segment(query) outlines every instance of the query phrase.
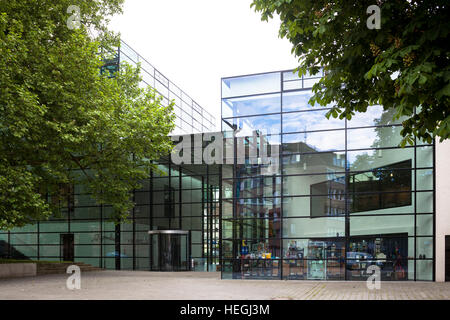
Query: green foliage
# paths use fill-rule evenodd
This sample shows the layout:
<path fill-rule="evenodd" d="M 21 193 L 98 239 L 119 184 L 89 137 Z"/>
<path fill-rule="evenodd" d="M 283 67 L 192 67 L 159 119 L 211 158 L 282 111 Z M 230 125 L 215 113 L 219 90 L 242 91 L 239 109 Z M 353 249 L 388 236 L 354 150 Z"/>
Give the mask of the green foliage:
<path fill-rule="evenodd" d="M 84 183 L 98 203 L 110 203 L 115 209 L 115 221 L 124 220 L 133 205 L 129 194 L 154 166 L 151 161 L 167 154 L 173 148 L 168 135 L 173 128 L 172 104 L 166 107 L 161 104 L 162 98 L 151 88 L 143 89 L 139 87 L 140 76 L 137 70 L 124 63 L 113 77 L 101 74 L 100 69 L 106 56 L 99 53 L 118 45 L 118 37 L 106 29 L 106 16 L 121 12 L 122 0 L 77 1 L 73 0 L 12 0 L 0 2 L 0 229 L 23 226 L 37 219 L 44 219 L 57 212 L 60 205 L 62 184 Z M 70 30 L 67 26 L 67 20 L 71 14 L 66 12 L 68 5 L 78 5 L 81 10 L 82 28 Z"/>
<path fill-rule="evenodd" d="M 442 141 L 450 137 L 450 103 L 449 36 L 450 26 L 448 0 L 392 1 L 371 0 L 351 1 L 301 0 L 254 0 L 252 6 L 262 14 L 262 20 L 267 20 L 278 14 L 281 20 L 279 35 L 289 40 L 293 46 L 292 53 L 298 57 L 300 65 L 297 70 L 300 75 L 305 73 L 316 74 L 320 65 L 324 67 L 325 77 L 313 87 L 314 95 L 309 102 L 324 106 L 334 101 L 335 105 L 327 116 L 351 119 L 355 112 L 366 112 L 369 105 L 382 104 L 385 110 L 395 110 L 393 118 L 408 117 L 403 123 L 402 145 L 414 142 L 414 136 L 430 143 L 437 136 Z M 381 29 L 367 29 L 366 22 L 369 16 L 366 11 L 369 6 L 375 4 L 381 7 Z"/>

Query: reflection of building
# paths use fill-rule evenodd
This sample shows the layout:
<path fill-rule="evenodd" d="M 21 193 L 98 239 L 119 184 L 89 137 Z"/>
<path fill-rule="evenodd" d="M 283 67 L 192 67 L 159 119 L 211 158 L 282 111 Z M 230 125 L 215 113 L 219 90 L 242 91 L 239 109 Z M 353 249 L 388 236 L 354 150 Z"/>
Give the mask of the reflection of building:
<path fill-rule="evenodd" d="M 188 164 L 176 165 L 167 158 L 158 160 L 159 168 L 168 175 L 151 174 L 133 194 L 136 206 L 131 215 L 131 222 L 116 226 L 108 220 L 112 208 L 97 205 L 80 185 L 64 190 L 67 201 L 60 218 L 0 234 L 0 240 L 10 244 L 11 252 L 15 250 L 24 256 L 45 260 L 60 260 L 59 234 L 74 234 L 75 260 L 113 269 L 158 270 L 157 243 L 152 240 L 163 231 L 171 230 L 188 231 L 189 236 L 176 240 L 189 243 L 185 250 L 176 254 L 185 258 L 184 266 L 194 258 L 195 270 L 215 270 L 220 263 L 222 278 L 311 279 L 361 280 L 367 277 L 367 266 L 374 265 L 380 266 L 383 280 L 433 280 L 435 260 L 443 252 L 435 252 L 435 187 L 434 146 L 418 142 L 413 146 L 399 148 L 401 121 L 393 122 L 379 106 L 370 107 L 364 116 L 357 115 L 350 121 L 325 118 L 328 108 L 311 107 L 308 102 L 311 95 L 311 86 L 318 81 L 318 77 L 298 77 L 289 71 L 222 79 L 222 131 L 225 135 L 224 148 L 243 137 L 244 162 L 234 153 L 223 165 Z M 175 93 L 172 84 L 154 69 L 144 77 L 168 98 L 178 101 L 178 133 L 202 132 L 210 129 L 210 118 L 199 118 L 195 103 L 182 92 Z M 278 164 L 273 171 L 263 170 L 267 167 L 258 156 L 252 158 L 248 148 L 254 130 L 264 136 L 265 141 L 272 146 L 279 146 Z M 142 59 L 124 46 L 121 56 L 138 62 Z M 188 117 L 184 118 L 185 103 L 191 106 Z M 149 230 L 158 235 L 148 234 Z"/>
<path fill-rule="evenodd" d="M 222 220 L 224 226 L 231 226 L 221 234 L 224 245 L 222 277 L 227 278 L 242 278 L 240 266 L 252 267 L 250 256 L 239 256 L 240 240 L 260 242 L 261 238 L 251 240 L 253 222 L 259 225 L 271 222 L 267 216 L 246 214 L 243 203 L 258 203 L 259 212 L 279 210 L 281 217 L 280 233 L 275 237 L 265 234 L 266 250 L 272 253 L 272 263 L 266 264 L 267 272 L 244 272 L 245 278 L 332 279 L 365 279 L 367 266 L 380 265 L 383 280 L 433 280 L 433 267 L 434 216 L 433 159 L 434 146 L 421 143 L 401 149 L 397 147 L 400 140 L 401 120 L 393 122 L 390 112 L 378 106 L 371 107 L 363 116 L 355 115 L 351 121 L 335 119 L 326 120 L 325 115 L 330 108 L 312 107 L 307 103 L 312 94 L 309 89 L 319 78 L 299 77 L 288 71 L 222 79 L 222 129 L 248 133 L 265 128 L 271 144 L 281 145 L 280 169 L 270 176 L 264 174 L 259 166 L 248 164 L 223 166 L 223 201 Z M 244 234 L 233 227 L 246 216 L 247 229 Z M 254 269 L 262 267 L 255 262 Z"/>

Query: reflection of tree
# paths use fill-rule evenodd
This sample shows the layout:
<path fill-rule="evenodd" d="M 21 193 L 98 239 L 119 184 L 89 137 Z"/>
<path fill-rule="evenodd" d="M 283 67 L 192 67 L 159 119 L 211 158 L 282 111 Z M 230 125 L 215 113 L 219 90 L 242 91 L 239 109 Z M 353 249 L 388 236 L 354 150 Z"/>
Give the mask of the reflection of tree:
<path fill-rule="evenodd" d="M 373 130 L 376 134 L 376 139 L 372 142 L 371 148 L 380 148 L 390 146 L 395 137 L 399 137 L 398 127 L 386 126 L 388 127 L 377 127 Z M 363 154 L 357 155 L 355 160 L 352 164 L 352 168 L 355 170 L 364 170 L 371 167 L 375 160 L 376 155 L 370 155 L 365 153 Z M 374 124 L 377 126 L 384 126 L 393 124 L 393 118 L 395 113 L 395 109 L 384 110 L 379 118 L 374 119 Z"/>
<path fill-rule="evenodd" d="M 352 169 L 356 171 L 363 170 L 367 169 L 370 163 L 373 163 L 373 159 L 374 157 L 366 153 L 358 155 L 357 155 L 355 160 L 352 164 Z"/>
<path fill-rule="evenodd" d="M 398 136 L 397 127 L 376 127 L 374 131 L 375 131 L 377 135 L 377 139 L 375 139 L 371 147 L 376 148 L 384 147 L 391 145 L 394 137 Z M 393 125 L 393 118 L 395 114 L 396 110 L 394 109 L 387 109 L 389 110 L 384 110 L 380 117 L 374 120 L 375 125 L 379 126 L 382 125 Z"/>

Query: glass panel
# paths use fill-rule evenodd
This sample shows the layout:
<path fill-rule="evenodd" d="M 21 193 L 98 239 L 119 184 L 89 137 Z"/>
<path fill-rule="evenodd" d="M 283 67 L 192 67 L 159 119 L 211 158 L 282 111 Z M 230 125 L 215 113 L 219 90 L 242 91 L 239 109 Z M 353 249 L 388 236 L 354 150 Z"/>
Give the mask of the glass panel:
<path fill-rule="evenodd" d="M 416 258 L 419 259 L 432 259 L 433 257 L 433 238 L 431 237 L 417 237 L 416 240 L 417 249 L 416 250 Z"/>
<path fill-rule="evenodd" d="M 417 272 L 416 279 L 419 280 L 427 280 L 429 281 L 433 280 L 433 261 L 431 260 L 417 260 L 416 262 Z"/>
<path fill-rule="evenodd" d="M 296 132 L 300 132 L 312 130 L 318 130 L 337 129 L 345 127 L 345 120 L 342 120 L 333 118 L 327 119 L 325 115 L 329 110 L 321 110 L 319 111 L 298 112 L 292 113 L 287 113 L 282 115 L 283 119 L 283 128 L 282 126 L 283 133 Z"/>
<path fill-rule="evenodd" d="M 417 227 L 416 232 L 417 230 L 417 235 L 422 236 L 432 236 L 433 234 L 433 215 L 417 215 L 416 219 L 417 221 Z"/>
<path fill-rule="evenodd" d="M 404 168 L 411 169 L 413 164 L 414 154 L 414 148 L 398 148 L 396 149 L 368 150 L 356 151 L 351 151 L 347 152 L 347 159 L 350 171 L 364 171 L 391 165 L 391 164 L 395 164 L 397 168 Z M 405 161 L 410 159 L 410 162 Z"/>
<path fill-rule="evenodd" d="M 400 233 L 399 235 L 372 237 L 359 237 L 351 238 L 349 244 L 349 250 L 347 253 L 347 276 L 349 280 L 363 280 L 367 279 L 368 275 L 366 271 L 370 265 L 376 265 L 381 268 L 381 280 L 410 280 L 414 279 L 414 265 L 406 259 L 414 252 L 414 245 L 407 237 L 400 237 Z"/>
<path fill-rule="evenodd" d="M 304 174 L 327 173 L 333 174 L 335 172 L 341 172 L 345 171 L 345 152 L 336 152 L 332 153 L 319 153 L 303 154 L 283 155 L 283 174 Z"/>
<path fill-rule="evenodd" d="M 86 221 L 72 221 L 70 224 L 70 230 L 73 231 L 99 231 L 100 229 L 100 221 L 96 220 L 88 220 Z"/>
<path fill-rule="evenodd" d="M 375 210 L 405 206 L 410 206 L 412 203 L 412 170 L 395 170 L 406 165 L 401 163 L 378 168 L 372 171 L 349 175 L 348 179 L 348 187 L 350 194 L 350 203 L 349 207 L 351 212 L 357 212 Z M 411 160 L 407 160 L 409 167 L 411 164 Z"/>
<path fill-rule="evenodd" d="M 72 217 L 74 219 L 100 219 L 101 209 L 100 207 L 91 207 L 89 208 L 75 208 Z"/>
<path fill-rule="evenodd" d="M 100 246 L 98 245 L 75 245 L 74 247 L 76 260 L 80 260 L 76 258 L 78 257 L 99 257 L 100 255 Z"/>
<path fill-rule="evenodd" d="M 416 190 L 433 190 L 434 186 L 433 181 L 433 169 L 425 169 L 421 170 L 417 170 L 416 173 L 416 177 L 417 181 Z"/>
<path fill-rule="evenodd" d="M 382 234 L 403 233 L 407 236 L 414 236 L 414 215 L 402 215 L 386 216 L 372 216 L 354 217 L 350 217 L 350 235 L 377 235 Z"/>
<path fill-rule="evenodd" d="M 40 222 L 40 232 L 68 232 L 68 223 L 66 222 L 53 222 L 47 221 L 49 222 Z"/>
<path fill-rule="evenodd" d="M 280 73 L 271 73 L 263 74 L 241 77 L 222 79 L 222 97 L 229 97 L 247 95 L 265 93 L 276 92 L 280 91 Z"/>
<path fill-rule="evenodd" d="M 281 177 L 273 177 L 275 176 L 267 177 L 262 176 L 249 179 L 236 179 L 234 186 L 236 193 L 236 197 L 240 198 L 265 197 L 279 196 L 281 188 Z"/>
<path fill-rule="evenodd" d="M 256 217 L 260 218 L 269 217 L 280 217 L 280 198 L 268 198 L 260 199 L 257 198 L 253 199 L 240 199 L 236 201 L 235 215 L 239 217 Z"/>
<path fill-rule="evenodd" d="M 245 116 L 259 114 L 276 113 L 280 112 L 281 98 L 281 94 L 270 94 L 272 95 L 253 96 L 249 97 L 226 99 L 222 99 L 222 108 L 224 111 L 222 115 L 223 118 L 230 117 Z"/>
<path fill-rule="evenodd" d="M 283 249 L 284 247 L 283 274 L 283 279 L 312 279 L 345 280 L 345 245 L 343 240 L 338 238 L 329 239 L 317 240 L 300 239 L 292 240 L 284 240 Z"/>
<path fill-rule="evenodd" d="M 417 147 L 416 150 L 416 157 L 417 166 L 418 168 L 423 167 L 433 167 L 433 147 L 429 146 L 427 147 Z"/>
<path fill-rule="evenodd" d="M 291 111 L 310 110 L 314 107 L 307 103 L 313 94 L 309 89 L 305 91 L 299 91 L 295 92 L 283 93 L 283 98 L 282 111 L 284 112 Z M 314 108 L 322 108 L 316 104 Z"/>
<path fill-rule="evenodd" d="M 314 84 L 318 83 L 320 80 L 320 78 L 317 78 L 313 79 L 304 79 L 303 82 L 303 87 L 306 88 L 312 88 Z"/>
<path fill-rule="evenodd" d="M 345 190 L 345 175 L 330 173 L 326 175 L 295 176 L 283 176 L 283 196 L 306 195 L 329 195 L 329 199 L 338 200 L 344 200 Z"/>
<path fill-rule="evenodd" d="M 296 134 L 289 134 L 283 135 L 283 143 L 282 145 L 283 153 L 307 153 L 328 151 L 339 150 L 345 150 L 345 130 L 340 130 L 338 131 L 315 132 Z"/>
<path fill-rule="evenodd" d="M 417 213 L 433 213 L 433 192 L 418 192 L 416 193 L 417 201 L 417 207 L 416 209 Z"/>
<path fill-rule="evenodd" d="M 230 119 L 226 119 L 223 121 L 228 123 L 228 125 L 223 127 L 226 129 L 234 128 L 238 130 L 236 136 L 242 137 L 247 136 L 249 137 L 252 136 L 254 131 L 267 133 L 268 134 L 276 134 L 280 133 L 281 129 L 280 127 L 281 123 L 280 115 L 266 115 L 262 116 L 258 116 L 239 118 Z"/>
<path fill-rule="evenodd" d="M 375 148 L 394 147 L 398 146 L 402 138 L 400 132 L 403 127 L 401 126 L 397 126 L 393 127 L 380 127 L 374 128 L 352 129 L 348 129 L 347 140 L 347 145 L 348 149 L 356 149 Z"/>
<path fill-rule="evenodd" d="M 345 235 L 345 217 L 322 217 L 320 218 L 311 219 L 303 218 L 292 218 L 283 220 L 283 238 L 295 238 L 299 237 L 303 238 L 316 237 L 341 237 Z"/>
<path fill-rule="evenodd" d="M 393 121 L 393 117 L 395 114 L 396 110 L 394 109 L 383 110 L 383 107 L 379 105 L 369 106 L 366 112 L 362 113 L 357 112 L 353 115 L 351 120 L 347 121 L 347 125 L 349 128 L 356 127 L 376 126 L 387 125 L 401 124 L 407 117 L 403 117 L 398 120 Z"/>
<path fill-rule="evenodd" d="M 10 244 L 14 246 L 19 245 L 37 244 L 37 233 L 11 233 L 10 236 Z"/>

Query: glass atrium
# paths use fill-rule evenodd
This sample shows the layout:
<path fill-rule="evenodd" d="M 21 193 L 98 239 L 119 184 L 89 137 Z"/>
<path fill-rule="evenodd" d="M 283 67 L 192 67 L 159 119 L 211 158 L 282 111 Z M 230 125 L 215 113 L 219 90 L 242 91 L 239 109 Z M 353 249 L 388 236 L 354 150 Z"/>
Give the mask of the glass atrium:
<path fill-rule="evenodd" d="M 132 193 L 136 204 L 129 222 L 116 226 L 109 219 L 111 207 L 97 205 L 80 185 L 65 190 L 66 200 L 62 203 L 61 216 L 7 232 L 0 232 L 0 256 L 24 259 L 57 260 L 72 260 L 110 269 L 221 271 L 222 279 L 269 279 L 364 280 L 368 277 L 367 268 L 372 265 L 380 267 L 382 280 L 434 280 L 435 244 L 435 195 L 434 146 L 417 140 L 413 146 L 399 148 L 401 120 L 392 122 L 392 113 L 374 105 L 365 114 L 357 114 L 350 120 L 326 119 L 325 115 L 329 108 L 308 105 L 311 88 L 322 75 L 297 77 L 290 70 L 222 79 L 222 124 L 224 164 L 176 164 L 168 157 L 157 162 L 166 175 L 160 176 L 151 172 L 148 179 L 142 181 L 143 188 Z M 153 86 L 167 98 L 177 100 L 178 134 L 212 131 L 214 121 L 206 111 L 196 108 L 196 104 L 131 49 L 122 43 L 120 58 L 142 63 L 146 83 Z M 268 170 L 261 158 L 263 144 L 254 140 L 256 136 L 267 142 L 277 165 Z M 239 154 L 239 140 L 243 145 L 244 157 Z M 257 146 L 257 153 L 252 156 L 251 145 Z M 229 153 L 230 145 L 235 152 Z"/>
<path fill-rule="evenodd" d="M 222 279 L 270 279 L 363 280 L 367 278 L 367 267 L 373 265 L 380 266 L 382 280 L 433 280 L 434 260 L 434 147 L 417 140 L 414 146 L 398 148 L 402 119 L 392 123 L 392 113 L 379 106 L 370 107 L 367 113 L 357 114 L 350 121 L 324 117 L 329 108 L 308 105 L 308 100 L 312 95 L 311 88 L 321 77 L 304 76 L 300 78 L 291 71 L 222 78 L 222 131 L 234 132 L 234 140 L 244 136 L 251 143 L 252 132 L 262 132 L 272 146 L 277 145 L 280 150 L 280 164 L 272 175 L 261 172 L 264 167 L 248 159 L 240 165 L 235 157 L 233 164 L 223 166 L 222 197 Z"/>

